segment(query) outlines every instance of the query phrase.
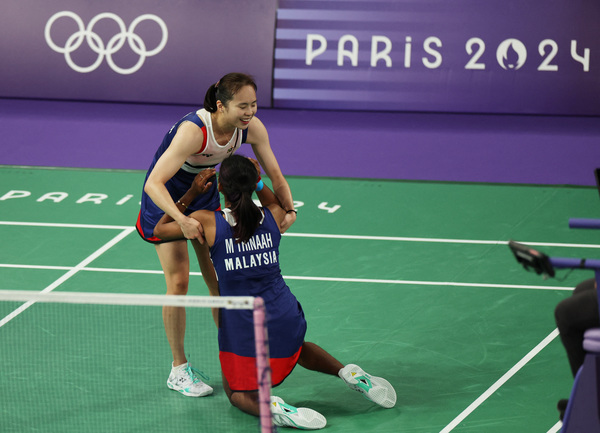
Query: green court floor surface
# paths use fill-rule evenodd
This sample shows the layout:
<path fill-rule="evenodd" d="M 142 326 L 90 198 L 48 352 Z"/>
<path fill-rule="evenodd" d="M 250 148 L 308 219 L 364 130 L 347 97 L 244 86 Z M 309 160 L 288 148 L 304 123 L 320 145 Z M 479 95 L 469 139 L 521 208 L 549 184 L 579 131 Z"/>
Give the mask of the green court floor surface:
<path fill-rule="evenodd" d="M 551 256 L 599 258 L 598 232 L 568 228 L 568 219 L 600 217 L 600 201 L 596 189 L 581 187 L 452 183 L 290 177 L 299 218 L 282 240 L 280 261 L 284 278 L 303 306 L 308 323 L 307 340 L 319 344 L 344 363 L 356 363 L 372 374 L 387 378 L 395 387 L 399 398 L 394 409 L 381 409 L 347 388 L 339 379 L 297 368 L 274 393 L 291 404 L 311 407 L 327 416 L 327 432 L 371 432 L 556 432 L 556 401 L 569 395 L 572 380 L 566 357 L 554 327 L 553 308 L 581 280 L 594 277 L 588 270 L 559 271 L 556 279 L 545 279 L 518 266 L 506 243 L 510 239 L 532 244 Z M 138 431 L 242 432 L 258 431 L 258 420 L 231 407 L 221 387 L 215 327 L 207 310 L 188 311 L 186 345 L 191 361 L 210 376 L 215 395 L 197 399 L 183 397 L 165 387 L 171 361 L 159 308 L 35 304 L 17 314 L 20 303 L 0 301 L 0 359 L 4 368 L 0 380 L 0 416 L 3 432 Z M 131 171 L 85 170 L 2 166 L 0 172 L 0 290 L 163 294 L 164 281 L 153 246 L 143 242 L 134 230 L 144 172 Z M 197 265 L 192 264 L 190 295 L 208 295 Z"/>

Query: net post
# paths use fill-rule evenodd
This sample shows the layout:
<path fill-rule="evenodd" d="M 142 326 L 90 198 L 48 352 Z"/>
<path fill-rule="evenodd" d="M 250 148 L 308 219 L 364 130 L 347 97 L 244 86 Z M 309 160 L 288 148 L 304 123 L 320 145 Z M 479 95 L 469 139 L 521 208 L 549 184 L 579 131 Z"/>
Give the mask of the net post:
<path fill-rule="evenodd" d="M 255 343 L 256 351 L 257 376 L 259 391 L 259 397 L 260 421 L 261 433 L 272 433 L 275 431 L 273 426 L 270 405 L 271 371 L 269 360 L 269 352 L 266 313 L 264 302 L 261 297 L 254 297 L 254 304 L 253 314 L 254 322 Z"/>

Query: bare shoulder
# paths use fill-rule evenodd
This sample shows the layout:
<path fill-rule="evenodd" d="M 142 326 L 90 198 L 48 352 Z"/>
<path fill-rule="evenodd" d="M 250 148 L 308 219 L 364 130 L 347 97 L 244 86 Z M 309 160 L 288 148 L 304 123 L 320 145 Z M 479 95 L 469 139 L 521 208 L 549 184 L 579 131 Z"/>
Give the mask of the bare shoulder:
<path fill-rule="evenodd" d="M 151 184 L 155 179 L 163 184 L 177 172 L 187 158 L 201 149 L 204 141 L 204 133 L 198 126 L 191 122 L 184 122 L 179 127 L 169 146 L 167 147 L 155 166 L 149 179 Z"/>
<path fill-rule="evenodd" d="M 204 136 L 203 130 L 196 124 L 190 121 L 184 121 L 179 127 L 175 136 L 185 137 L 193 139 L 198 139 L 202 140 Z"/>
<path fill-rule="evenodd" d="M 251 125 L 258 125 L 264 127 L 264 126 L 263 122 L 258 118 L 260 117 L 255 116 L 251 119 L 250 124 Z"/>
<path fill-rule="evenodd" d="M 214 211 L 206 210 L 198 210 L 189 215 L 199 221 L 203 226 L 210 225 L 215 225 L 215 213 Z"/>
<path fill-rule="evenodd" d="M 204 141 L 204 132 L 199 126 L 192 122 L 186 121 L 180 125 L 170 147 L 182 150 L 189 155 L 198 151 L 201 147 Z"/>
<path fill-rule="evenodd" d="M 268 135 L 267 130 L 265 126 L 259 118 L 253 117 L 248 126 L 248 135 L 247 139 L 248 143 L 253 144 L 258 144 L 264 141 L 268 142 Z"/>

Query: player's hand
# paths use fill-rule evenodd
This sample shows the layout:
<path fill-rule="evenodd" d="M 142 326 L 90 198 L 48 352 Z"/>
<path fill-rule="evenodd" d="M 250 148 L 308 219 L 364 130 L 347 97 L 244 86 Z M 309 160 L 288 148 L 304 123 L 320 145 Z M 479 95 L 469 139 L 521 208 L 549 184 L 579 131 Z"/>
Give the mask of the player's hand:
<path fill-rule="evenodd" d="M 280 231 L 281 233 L 285 233 L 291 226 L 296 220 L 297 216 L 296 212 L 289 212 L 288 214 L 287 212 L 283 220 L 280 225 Z"/>
<path fill-rule="evenodd" d="M 203 170 L 197 174 L 190 188 L 196 195 L 204 194 L 209 191 L 213 184 L 213 181 L 215 181 L 216 169 L 214 168 L 209 168 Z"/>
<path fill-rule="evenodd" d="M 185 217 L 179 224 L 183 234 L 186 239 L 197 239 L 202 245 L 205 242 L 204 235 L 200 222 L 193 218 L 189 217 Z"/>
<path fill-rule="evenodd" d="M 255 159 L 248 157 L 248 158 L 254 165 L 256 169 L 259 176 L 260 176 L 261 172 L 261 168 L 259 162 Z"/>

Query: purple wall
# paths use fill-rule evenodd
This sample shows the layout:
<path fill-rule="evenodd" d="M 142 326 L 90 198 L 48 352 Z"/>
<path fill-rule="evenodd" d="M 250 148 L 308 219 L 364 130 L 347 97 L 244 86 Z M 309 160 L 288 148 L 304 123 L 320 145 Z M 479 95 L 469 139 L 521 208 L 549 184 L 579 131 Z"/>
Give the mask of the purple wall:
<path fill-rule="evenodd" d="M 374 113 L 265 109 L 259 109 L 258 116 L 268 127 L 272 146 L 284 173 L 290 175 L 450 181 L 594 185 L 593 169 L 600 165 L 600 117 L 575 117 L 394 113 Z M 175 121 L 195 107 L 77 102 L 12 100 L 0 99 L 0 133 L 1 141 L 0 164 L 46 166 L 131 169 L 146 170 L 153 154 L 165 133 Z M 242 148 L 242 153 L 251 155 L 250 146 Z"/>

